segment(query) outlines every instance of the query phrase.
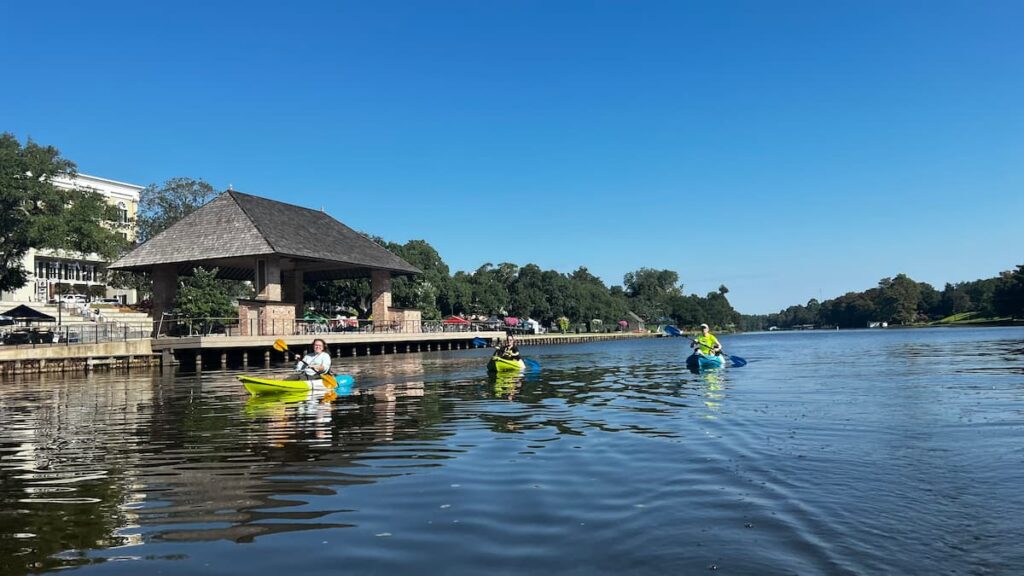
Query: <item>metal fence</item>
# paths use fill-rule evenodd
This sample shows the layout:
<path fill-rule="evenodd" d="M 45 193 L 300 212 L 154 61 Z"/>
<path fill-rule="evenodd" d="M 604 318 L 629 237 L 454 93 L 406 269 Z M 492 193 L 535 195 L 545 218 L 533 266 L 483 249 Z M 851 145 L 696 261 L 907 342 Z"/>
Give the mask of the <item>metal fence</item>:
<path fill-rule="evenodd" d="M 380 324 L 365 319 L 287 320 L 268 321 L 261 324 L 252 322 L 247 326 L 240 326 L 238 318 L 179 318 L 166 315 L 159 321 L 103 321 L 9 329 L 0 333 L 0 344 L 7 346 L 45 346 L 100 343 L 150 338 L 156 334 L 161 338 L 212 336 L 323 335 L 353 333 L 404 333 L 411 334 L 434 333 L 465 333 L 481 331 L 505 330 L 505 327 L 483 322 L 471 322 L 455 324 L 438 321 L 397 321 Z"/>
<path fill-rule="evenodd" d="M 73 324 L 28 328 L 15 328 L 0 334 L 0 341 L 5 346 L 47 346 L 81 344 L 90 344 L 150 338 L 152 334 L 152 323 L 147 321 L 143 322 L 104 322 Z"/>
<path fill-rule="evenodd" d="M 241 325 L 237 317 L 225 318 L 180 318 L 167 315 L 154 324 L 155 331 L 161 337 L 211 336 L 217 335 L 234 336 L 303 335 L 319 335 L 353 333 L 406 333 L 410 334 L 448 332 L 471 332 L 501 329 L 492 323 L 470 322 L 463 324 L 446 324 L 440 321 L 405 320 L 380 323 L 364 319 L 319 319 L 251 320 Z"/>

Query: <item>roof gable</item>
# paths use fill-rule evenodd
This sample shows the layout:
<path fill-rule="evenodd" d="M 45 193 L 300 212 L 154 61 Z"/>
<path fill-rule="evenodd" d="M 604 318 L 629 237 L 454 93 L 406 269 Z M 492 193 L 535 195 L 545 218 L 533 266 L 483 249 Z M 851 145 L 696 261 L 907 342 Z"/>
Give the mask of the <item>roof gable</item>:
<path fill-rule="evenodd" d="M 228 193 L 223 193 L 175 223 L 162 232 L 136 248 L 109 266 L 114 269 L 128 269 L 164 264 L 273 253 L 273 249 L 262 236 L 245 213 Z"/>
<path fill-rule="evenodd" d="M 230 194 L 251 220 L 275 253 L 309 259 L 338 262 L 359 266 L 388 269 L 393 271 L 420 273 L 418 269 L 363 235 L 323 212 L 238 192 L 230 191 L 225 194 Z"/>

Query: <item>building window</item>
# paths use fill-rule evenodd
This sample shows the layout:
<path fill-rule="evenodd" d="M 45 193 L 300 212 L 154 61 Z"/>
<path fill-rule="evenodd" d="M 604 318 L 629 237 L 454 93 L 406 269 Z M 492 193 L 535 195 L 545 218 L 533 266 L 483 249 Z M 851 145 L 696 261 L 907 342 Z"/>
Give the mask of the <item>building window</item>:
<path fill-rule="evenodd" d="M 117 206 L 118 212 L 118 224 L 128 224 L 128 212 L 126 204 L 123 202 L 118 202 Z"/>

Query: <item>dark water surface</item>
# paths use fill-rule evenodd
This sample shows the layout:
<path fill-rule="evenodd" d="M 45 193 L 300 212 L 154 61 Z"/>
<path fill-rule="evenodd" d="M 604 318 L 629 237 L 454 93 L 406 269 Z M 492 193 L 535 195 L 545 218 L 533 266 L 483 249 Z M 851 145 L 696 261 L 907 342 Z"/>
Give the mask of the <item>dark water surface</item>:
<path fill-rule="evenodd" d="M 1024 574 L 1024 328 L 982 328 L 750 334 L 722 338 L 728 353 L 747 358 L 748 366 L 697 376 L 682 370 L 683 341 L 669 338 L 523 349 L 544 366 L 538 376 L 495 380 L 484 375 L 485 350 L 336 360 L 338 367 L 356 377 L 354 393 L 327 406 L 312 401 L 254 402 L 228 371 L 173 375 L 127 374 L 7 379 L 0 387 L 0 574 L 23 574 L 75 567 L 78 574 L 691 574 Z"/>

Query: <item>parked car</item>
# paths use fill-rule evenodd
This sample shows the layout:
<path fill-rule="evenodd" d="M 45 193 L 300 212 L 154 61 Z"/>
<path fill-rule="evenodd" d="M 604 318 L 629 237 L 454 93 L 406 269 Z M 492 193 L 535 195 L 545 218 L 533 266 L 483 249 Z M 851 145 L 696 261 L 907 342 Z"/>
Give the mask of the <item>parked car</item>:
<path fill-rule="evenodd" d="M 96 303 L 101 304 L 122 305 L 121 300 L 117 298 L 102 298 L 98 299 L 94 299 L 93 302 Z"/>
<path fill-rule="evenodd" d="M 87 297 L 82 294 L 67 294 L 61 297 L 61 301 L 65 304 L 82 304 L 87 302 Z"/>
<path fill-rule="evenodd" d="M 14 345 L 27 344 L 31 343 L 31 333 L 25 330 L 11 331 L 4 335 L 3 342 L 6 345 Z"/>

